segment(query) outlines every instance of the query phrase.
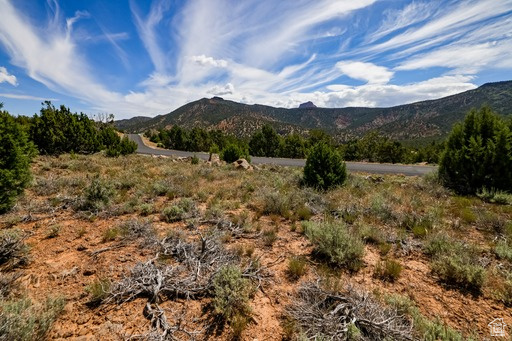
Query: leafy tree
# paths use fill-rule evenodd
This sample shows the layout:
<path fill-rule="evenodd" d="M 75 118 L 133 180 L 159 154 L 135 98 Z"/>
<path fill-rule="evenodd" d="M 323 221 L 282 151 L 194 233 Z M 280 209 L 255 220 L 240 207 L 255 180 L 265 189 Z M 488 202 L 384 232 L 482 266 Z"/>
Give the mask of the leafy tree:
<path fill-rule="evenodd" d="M 467 115 L 464 122 L 455 125 L 446 143 L 445 149 L 441 156 L 439 171 L 440 178 L 446 186 L 462 194 L 472 194 L 482 188 L 512 191 L 512 134 L 510 128 L 504 120 L 495 114 L 487 107 L 482 107 L 479 111 L 473 110 Z"/>
<path fill-rule="evenodd" d="M 188 136 L 187 131 L 186 131 L 182 128 L 176 125 L 174 125 L 169 132 L 170 143 L 170 147 L 174 149 L 181 150 L 187 150 L 188 144 Z"/>
<path fill-rule="evenodd" d="M 0 206 L 0 213 L 4 213 L 10 209 L 14 204 L 16 199 L 23 191 L 28 184 L 31 178 L 30 169 L 30 162 L 36 151 L 32 143 L 29 141 L 26 133 L 10 114 L 6 111 L 0 111 Z"/>
<path fill-rule="evenodd" d="M 111 157 L 117 157 L 121 155 L 125 156 L 126 155 L 134 153 L 137 149 L 137 143 L 131 140 L 127 137 L 120 138 L 117 134 L 113 135 L 109 135 L 109 139 L 111 138 L 110 142 L 106 149 L 106 156 Z"/>
<path fill-rule="evenodd" d="M 341 150 L 344 160 L 349 161 L 358 160 L 359 153 L 358 152 L 358 147 L 357 143 L 358 141 L 354 139 L 354 140 L 349 141 L 341 146 Z"/>
<path fill-rule="evenodd" d="M 259 156 L 274 157 L 278 155 L 280 145 L 280 141 L 281 137 L 278 135 L 273 127 L 267 124 L 258 131 L 253 135 L 249 143 L 250 151 L 252 155 Z"/>
<path fill-rule="evenodd" d="M 102 146 L 102 147 L 107 149 L 113 146 L 114 146 L 118 145 L 120 141 L 120 137 L 119 136 L 115 130 L 111 125 L 103 125 L 100 130 L 100 139 Z"/>
<path fill-rule="evenodd" d="M 98 138 L 98 131 L 94 122 L 84 114 L 71 113 L 69 109 L 62 105 L 57 110 L 49 100 L 42 104 L 47 106 L 42 108 L 39 115 L 34 116 L 30 129 L 31 140 L 35 143 L 42 154 L 56 155 L 73 151 L 78 153 L 87 154 L 98 152 L 101 148 L 101 142 Z"/>
<path fill-rule="evenodd" d="M 286 136 L 283 141 L 281 145 L 280 154 L 282 157 L 291 158 L 304 158 L 306 154 L 306 148 L 304 139 L 298 134 L 294 133 Z"/>
<path fill-rule="evenodd" d="M 382 163 L 398 163 L 403 161 L 406 150 L 399 141 L 393 141 L 387 138 L 378 148 L 377 160 Z"/>
<path fill-rule="evenodd" d="M 137 143 L 131 140 L 127 137 L 126 136 L 122 138 L 121 139 L 119 145 L 120 154 L 122 155 L 126 155 L 135 153 L 137 149 Z"/>
<path fill-rule="evenodd" d="M 338 152 L 330 146 L 324 142 L 320 142 L 312 147 L 308 155 L 304 169 L 304 175 L 303 180 L 306 185 L 326 190 L 343 184 L 347 177 L 346 166 Z"/>
<path fill-rule="evenodd" d="M 208 134 L 203 128 L 195 127 L 189 132 L 188 137 L 189 135 L 187 150 L 197 152 L 201 151 L 205 151 L 209 149 L 210 142 Z"/>
<path fill-rule="evenodd" d="M 236 161 L 241 158 L 245 158 L 249 163 L 250 161 L 250 157 L 248 153 L 247 149 L 235 144 L 229 144 L 222 150 L 220 155 L 221 159 L 227 162 L 227 163 L 231 163 Z"/>
<path fill-rule="evenodd" d="M 309 136 L 307 142 L 307 147 L 311 147 L 321 142 L 325 143 L 328 145 L 332 146 L 335 144 L 333 138 L 328 134 L 324 131 L 320 129 L 313 129 L 309 132 Z"/>

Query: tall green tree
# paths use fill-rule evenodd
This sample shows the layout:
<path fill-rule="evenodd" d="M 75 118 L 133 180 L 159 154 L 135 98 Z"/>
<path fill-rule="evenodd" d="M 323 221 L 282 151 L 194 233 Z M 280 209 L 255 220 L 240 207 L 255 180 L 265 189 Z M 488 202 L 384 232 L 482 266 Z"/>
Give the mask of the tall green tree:
<path fill-rule="evenodd" d="M 446 143 L 445 149 L 440 158 L 439 177 L 446 186 L 462 194 L 471 194 L 483 188 L 512 191 L 512 134 L 510 128 L 502 118 L 493 113 L 489 107 L 483 107 L 479 111 L 473 110 L 467 115 L 464 122 L 455 125 Z"/>
<path fill-rule="evenodd" d="M 10 209 L 14 204 L 17 198 L 28 184 L 31 178 L 30 169 L 30 163 L 32 158 L 36 152 L 33 144 L 29 141 L 26 133 L 23 129 L 7 111 L 0 111 L 0 213 L 4 213 Z"/>
<path fill-rule="evenodd" d="M 30 135 L 32 140 L 36 145 L 42 154 L 56 155 L 73 151 L 78 153 L 87 154 L 98 152 L 101 148 L 101 143 L 98 137 L 98 132 L 95 122 L 89 118 L 84 114 L 71 113 L 69 108 L 62 105 L 57 109 L 49 100 L 43 103 L 44 107 L 40 110 L 40 115 L 35 115 L 30 129 Z"/>
<path fill-rule="evenodd" d="M 262 129 L 254 133 L 249 143 L 250 152 L 252 155 L 259 156 L 273 157 L 278 156 L 280 144 L 281 144 L 281 137 L 277 133 L 273 127 L 266 123 L 262 128 Z"/>
<path fill-rule="evenodd" d="M 170 144 L 170 148 L 180 150 L 187 150 L 188 144 L 188 133 L 182 128 L 180 126 L 174 125 L 169 132 Z"/>
<path fill-rule="evenodd" d="M 306 161 L 303 178 L 305 184 L 309 186 L 325 190 L 342 185 L 345 181 L 347 177 L 346 166 L 338 152 L 331 146 L 324 142 L 319 142 L 311 148 Z"/>
<path fill-rule="evenodd" d="M 304 139 L 297 133 L 293 133 L 286 136 L 283 141 L 281 145 L 280 156 L 288 158 L 304 158 L 306 155 L 306 148 Z"/>

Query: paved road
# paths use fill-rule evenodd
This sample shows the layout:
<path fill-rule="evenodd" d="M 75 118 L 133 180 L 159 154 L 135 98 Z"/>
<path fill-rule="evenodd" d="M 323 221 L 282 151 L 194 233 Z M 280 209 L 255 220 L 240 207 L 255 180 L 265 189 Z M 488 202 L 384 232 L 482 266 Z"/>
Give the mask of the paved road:
<path fill-rule="evenodd" d="M 437 168 L 433 166 L 413 165 L 381 164 L 377 163 L 354 162 L 346 162 L 348 170 L 358 172 L 364 172 L 376 174 L 401 174 L 409 176 L 421 176 L 433 171 Z M 197 153 L 174 150 L 167 150 L 151 148 L 144 144 L 141 137 L 136 134 L 128 134 L 129 138 L 137 143 L 138 145 L 137 153 L 143 154 L 186 157 L 195 155 L 204 160 L 208 160 L 209 154 L 207 153 Z M 290 166 L 303 167 L 305 163 L 304 159 L 273 158 L 263 157 L 251 157 L 251 162 L 256 165 L 261 164 L 272 164 L 284 166 Z"/>

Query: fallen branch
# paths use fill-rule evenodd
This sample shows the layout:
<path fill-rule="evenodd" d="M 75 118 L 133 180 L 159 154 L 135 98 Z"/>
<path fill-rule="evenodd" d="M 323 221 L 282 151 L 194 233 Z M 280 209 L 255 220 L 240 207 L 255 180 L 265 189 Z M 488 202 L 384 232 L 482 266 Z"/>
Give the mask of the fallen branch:
<path fill-rule="evenodd" d="M 314 340 L 321 336 L 329 339 L 346 340 L 352 327 L 356 327 L 361 332 L 361 340 L 378 340 L 389 339 L 401 341 L 413 340 L 412 333 L 412 324 L 409 320 L 392 309 L 384 306 L 378 302 L 367 292 L 356 290 L 352 287 L 346 287 L 341 293 L 323 289 L 318 282 L 310 282 L 305 284 L 299 289 L 297 298 L 287 309 L 287 314 L 296 321 L 302 333 L 306 335 L 308 339 Z"/>

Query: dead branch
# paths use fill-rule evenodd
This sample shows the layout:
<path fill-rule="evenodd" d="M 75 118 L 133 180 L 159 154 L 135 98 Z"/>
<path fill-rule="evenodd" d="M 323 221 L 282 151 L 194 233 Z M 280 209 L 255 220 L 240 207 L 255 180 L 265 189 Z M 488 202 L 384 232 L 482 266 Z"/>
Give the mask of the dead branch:
<path fill-rule="evenodd" d="M 348 340 L 349 328 L 353 325 L 359 329 L 362 340 L 377 340 L 390 339 L 402 341 L 413 340 L 412 333 L 412 325 L 409 320 L 392 309 L 384 306 L 378 302 L 367 292 L 359 291 L 352 287 L 347 287 L 341 292 L 335 292 L 322 288 L 318 282 L 310 282 L 302 285 L 298 292 L 298 297 L 287 309 L 288 315 L 296 321 L 302 332 L 311 340 L 321 336 L 331 339 L 342 340 Z"/>
<path fill-rule="evenodd" d="M 173 235 L 165 238 L 157 244 L 158 253 L 155 258 L 143 263 L 139 263 L 120 281 L 112 285 L 107 296 L 103 303 L 112 303 L 121 304 L 139 297 L 148 298 L 144 313 L 146 317 L 151 323 L 153 329 L 151 334 L 146 335 L 147 339 L 156 340 L 174 340 L 174 334 L 178 332 L 191 338 L 198 332 L 189 332 L 182 328 L 178 318 L 174 324 L 169 323 L 163 311 L 159 306 L 162 301 L 175 298 L 195 299 L 212 294 L 213 280 L 221 268 L 229 264 L 240 264 L 240 258 L 233 252 L 225 248 L 219 240 L 220 233 L 210 233 L 206 236 L 197 230 L 197 239 L 190 241 L 182 235 Z M 252 259 L 243 267 L 242 275 L 258 283 L 258 288 L 262 288 L 262 281 L 270 276 L 268 268 L 260 266 L 259 259 Z M 171 265 L 159 264 L 155 261 L 162 256 L 171 258 L 177 262 Z"/>

